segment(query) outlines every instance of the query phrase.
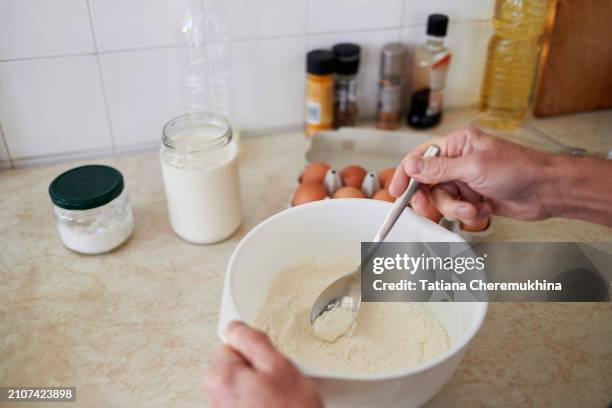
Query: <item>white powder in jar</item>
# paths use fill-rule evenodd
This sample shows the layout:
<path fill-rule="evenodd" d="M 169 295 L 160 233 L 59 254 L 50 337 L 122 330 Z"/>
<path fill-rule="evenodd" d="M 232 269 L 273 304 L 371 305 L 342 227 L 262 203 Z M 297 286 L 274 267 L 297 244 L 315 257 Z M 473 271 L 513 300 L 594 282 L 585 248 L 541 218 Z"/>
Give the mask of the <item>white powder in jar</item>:
<path fill-rule="evenodd" d="M 77 252 L 85 254 L 98 254 L 108 252 L 122 244 L 131 235 L 133 228 L 133 219 L 130 219 L 123 223 L 113 223 L 109 225 L 86 232 L 81 231 L 77 228 L 63 224 L 58 224 L 58 230 L 63 243 L 70 249 Z"/>
<path fill-rule="evenodd" d="M 65 246 L 74 251 L 84 254 L 99 254 L 111 251 L 126 241 L 133 232 L 134 224 L 133 216 L 126 191 L 122 191 L 120 195 L 107 204 L 95 208 L 84 210 L 69 210 L 54 206 L 54 212 L 60 237 Z"/>

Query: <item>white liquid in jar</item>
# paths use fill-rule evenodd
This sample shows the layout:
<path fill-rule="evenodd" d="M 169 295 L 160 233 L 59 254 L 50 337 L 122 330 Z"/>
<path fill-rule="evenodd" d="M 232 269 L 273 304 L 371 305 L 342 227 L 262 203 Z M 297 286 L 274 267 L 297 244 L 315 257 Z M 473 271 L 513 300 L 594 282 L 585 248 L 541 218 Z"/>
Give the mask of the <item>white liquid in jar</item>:
<path fill-rule="evenodd" d="M 175 232 L 182 238 L 193 243 L 204 244 L 219 242 L 231 235 L 239 226 L 242 220 L 241 211 L 239 177 L 237 158 L 237 148 L 233 142 L 217 151 L 206 153 L 206 157 L 200 158 L 175 155 L 171 157 L 162 155 L 161 164 L 170 222 Z M 190 140 L 192 136 L 186 136 L 181 140 Z M 196 136 L 201 138 L 201 133 Z"/>

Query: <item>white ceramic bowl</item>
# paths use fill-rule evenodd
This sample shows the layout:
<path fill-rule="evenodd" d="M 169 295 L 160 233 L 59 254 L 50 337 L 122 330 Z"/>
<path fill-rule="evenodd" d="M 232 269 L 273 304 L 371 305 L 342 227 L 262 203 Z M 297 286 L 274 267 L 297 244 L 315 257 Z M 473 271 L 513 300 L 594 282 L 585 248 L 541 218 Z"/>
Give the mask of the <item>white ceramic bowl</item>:
<path fill-rule="evenodd" d="M 360 257 L 360 242 L 372 239 L 390 207 L 390 203 L 374 200 L 352 199 L 318 201 L 285 210 L 263 221 L 243 238 L 231 257 L 226 276 L 218 329 L 221 339 L 226 326 L 232 319 L 252 323 L 264 303 L 270 283 L 277 272 L 305 260 L 338 257 Z M 448 351 L 425 364 L 396 371 L 372 374 L 340 373 L 314 367 L 295 361 L 300 370 L 314 380 L 328 407 L 415 407 L 423 404 L 437 393 L 449 379 L 460 362 L 468 344 L 479 329 L 485 317 L 487 304 L 482 302 L 438 303 L 424 303 L 434 313 L 448 332 L 451 345 Z M 417 215 L 407 208 L 387 238 L 388 241 L 461 242 L 461 237 Z"/>

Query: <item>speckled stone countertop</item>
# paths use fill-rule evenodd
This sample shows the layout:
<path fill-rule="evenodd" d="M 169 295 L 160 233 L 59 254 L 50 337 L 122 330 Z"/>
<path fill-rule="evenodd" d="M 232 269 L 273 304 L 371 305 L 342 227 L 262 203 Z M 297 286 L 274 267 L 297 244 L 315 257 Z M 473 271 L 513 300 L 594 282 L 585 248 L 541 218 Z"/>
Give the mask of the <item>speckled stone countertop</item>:
<path fill-rule="evenodd" d="M 123 171 L 136 222 L 134 234 L 126 244 L 108 255 L 83 257 L 65 249 L 58 237 L 47 192 L 51 179 L 75 163 L 0 172 L 0 386 L 77 386 L 77 403 L 48 405 L 55 407 L 151 407 L 208 406 L 200 384 L 209 357 L 219 343 L 216 327 L 224 273 L 229 256 L 241 237 L 263 219 L 285 208 L 290 191 L 303 164 L 307 142 L 298 133 L 243 138 L 240 161 L 244 225 L 227 241 L 207 247 L 188 244 L 172 233 L 168 220 L 157 154 L 153 152 L 92 161 L 112 165 Z M 604 407 L 612 398 L 612 304 L 496 303 L 491 305 L 485 322 L 451 381 L 427 406 L 432 407 L 522 406 L 529 407 Z M 558 241 L 612 241 L 612 229 L 576 221 L 557 220 L 529 223 L 496 218 L 491 240 Z M 530 122 L 564 143 L 601 151 L 612 149 L 612 110 Z M 468 110 L 448 113 L 442 126 L 430 133 L 440 134 L 468 123 L 475 113 Z"/>

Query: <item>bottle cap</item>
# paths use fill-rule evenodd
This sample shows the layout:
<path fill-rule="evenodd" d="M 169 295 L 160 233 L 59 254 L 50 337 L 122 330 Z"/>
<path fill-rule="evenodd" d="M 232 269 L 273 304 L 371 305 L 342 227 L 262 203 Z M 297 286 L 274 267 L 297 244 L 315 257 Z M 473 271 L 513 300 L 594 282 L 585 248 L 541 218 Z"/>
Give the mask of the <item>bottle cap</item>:
<path fill-rule="evenodd" d="M 352 75 L 357 73 L 359 65 L 360 53 L 360 49 L 359 45 L 351 43 L 341 43 L 333 46 L 332 51 L 335 57 L 335 73 L 343 75 Z"/>
<path fill-rule="evenodd" d="M 334 63 L 334 56 L 332 52 L 328 50 L 314 50 L 307 53 L 307 72 L 312 74 L 319 75 L 327 75 L 333 73 Z"/>
<path fill-rule="evenodd" d="M 447 32 L 448 20 L 448 16 L 441 14 L 431 14 L 428 18 L 427 30 L 427 34 L 438 37 L 444 37 Z"/>
<path fill-rule="evenodd" d="M 381 64 L 380 71 L 381 77 L 398 77 L 404 75 L 404 71 L 406 56 L 406 49 L 401 43 L 391 43 L 384 46 L 381 53 Z"/>

